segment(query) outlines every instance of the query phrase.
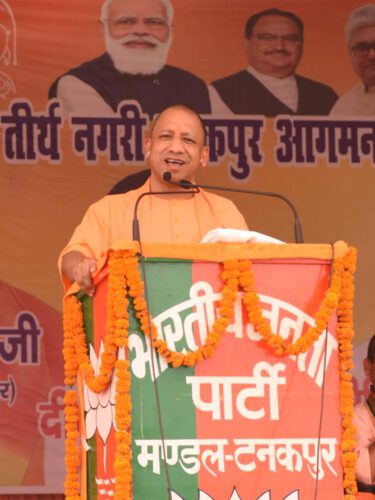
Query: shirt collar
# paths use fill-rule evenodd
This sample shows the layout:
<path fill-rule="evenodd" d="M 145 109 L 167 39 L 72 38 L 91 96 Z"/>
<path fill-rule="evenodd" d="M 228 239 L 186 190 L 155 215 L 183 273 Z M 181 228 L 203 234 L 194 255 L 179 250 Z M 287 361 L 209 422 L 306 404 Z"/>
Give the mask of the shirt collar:
<path fill-rule="evenodd" d="M 295 75 L 293 74 L 289 76 L 283 78 L 279 78 L 263 74 L 250 65 L 249 65 L 247 69 L 247 71 L 255 77 L 262 83 L 268 86 L 274 84 L 272 85 L 276 85 L 281 82 L 285 83 L 289 83 L 292 84 L 295 80 Z"/>

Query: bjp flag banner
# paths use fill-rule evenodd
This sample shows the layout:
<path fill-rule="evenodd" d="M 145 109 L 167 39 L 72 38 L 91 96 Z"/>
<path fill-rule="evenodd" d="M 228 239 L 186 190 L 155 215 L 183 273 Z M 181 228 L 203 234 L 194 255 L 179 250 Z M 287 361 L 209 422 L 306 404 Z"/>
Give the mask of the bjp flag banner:
<path fill-rule="evenodd" d="M 65 300 L 65 340 L 67 377 L 78 361 L 79 404 L 81 443 L 81 498 L 112 498 L 117 487 L 135 499 L 284 499 L 313 498 L 315 490 L 320 498 L 341 499 L 351 473 L 346 451 L 350 453 L 352 394 L 347 368 L 351 350 L 350 329 L 354 252 L 344 245 L 252 245 L 226 244 L 145 246 L 146 258 L 139 261 L 131 246 L 110 253 L 108 263 L 97 276 L 97 289 L 94 297 L 68 295 Z M 77 317 L 82 308 L 86 343 L 79 339 L 80 321 Z M 265 324 L 278 334 L 264 340 Z M 147 307 L 142 294 L 147 298 L 151 318 L 143 314 Z M 72 414 L 74 405 L 67 402 L 67 416 Z M 67 447 L 67 464 L 74 453 Z M 109 357 L 117 351 L 117 362 Z M 97 393 L 102 382 L 106 389 Z M 117 368 L 110 372 L 111 361 Z M 71 489 L 79 484 L 71 480 Z M 126 438 L 130 447 L 126 453 Z"/>

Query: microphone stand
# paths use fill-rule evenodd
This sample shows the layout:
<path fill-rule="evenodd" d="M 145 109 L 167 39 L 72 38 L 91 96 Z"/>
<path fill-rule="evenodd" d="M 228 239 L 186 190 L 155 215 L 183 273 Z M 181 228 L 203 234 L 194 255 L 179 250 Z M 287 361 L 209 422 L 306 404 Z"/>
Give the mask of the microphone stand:
<path fill-rule="evenodd" d="M 174 185 L 177 185 L 185 189 L 200 188 L 205 189 L 209 189 L 221 191 L 241 193 L 257 195 L 262 196 L 267 196 L 277 198 L 285 202 L 289 207 L 292 211 L 294 218 L 294 225 L 295 243 L 303 243 L 303 234 L 301 225 L 296 208 L 289 199 L 282 195 L 278 193 L 265 191 L 251 190 L 247 190 L 238 188 L 229 188 L 222 186 L 217 186 L 202 184 L 194 184 L 187 180 L 173 181 L 172 176 L 170 172 L 165 172 L 163 176 L 164 180 Z"/>
<path fill-rule="evenodd" d="M 137 215 L 138 209 L 139 204 L 143 197 L 153 195 L 185 195 L 190 193 L 192 194 L 196 194 L 200 192 L 199 187 L 192 184 L 188 187 L 181 186 L 179 187 L 184 187 L 185 191 L 152 191 L 146 192 L 141 194 L 136 201 L 134 208 L 133 223 L 132 232 L 133 236 L 133 240 L 140 242 L 140 232 L 139 223 Z M 176 183 L 177 186 L 181 184 Z"/>
<path fill-rule="evenodd" d="M 146 274 L 145 259 L 143 254 L 140 233 L 139 223 L 137 215 L 139 203 L 145 196 L 158 195 L 178 195 L 195 194 L 200 192 L 199 188 L 193 185 L 190 187 L 184 187 L 184 190 L 178 191 L 150 191 L 141 194 L 136 201 L 134 208 L 132 232 L 133 230 L 133 240 L 137 241 L 139 245 L 139 254 L 144 284 L 144 291 L 146 303 L 149 304 L 149 298 Z M 167 456 L 165 442 L 164 428 L 162 420 L 161 407 L 159 391 L 157 380 L 155 373 L 154 357 L 151 353 L 151 365 L 150 369 L 152 374 L 157 414 L 158 423 L 164 456 Z M 168 494 L 168 499 L 171 500 L 173 491 L 169 471 L 169 465 L 165 459 L 165 471 Z M 147 317 L 149 330 L 151 331 L 151 323 L 150 312 Z M 151 349 L 154 343 L 150 340 Z"/>

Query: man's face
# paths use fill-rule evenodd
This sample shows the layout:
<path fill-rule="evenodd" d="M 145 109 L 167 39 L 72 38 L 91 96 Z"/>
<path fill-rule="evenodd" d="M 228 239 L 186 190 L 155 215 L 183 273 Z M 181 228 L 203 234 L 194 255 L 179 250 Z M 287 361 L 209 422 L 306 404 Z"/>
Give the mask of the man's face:
<path fill-rule="evenodd" d="M 113 0 L 109 6 L 106 20 L 104 24 L 104 31 L 106 48 L 112 59 L 115 66 L 119 71 L 134 74 L 155 74 L 165 65 L 171 42 L 170 26 L 168 25 L 165 7 L 159 0 Z"/>
<path fill-rule="evenodd" d="M 166 12 L 164 7 L 159 0 L 113 0 L 108 9 L 109 32 L 113 39 L 119 39 L 127 35 L 137 35 L 141 38 L 136 42 L 127 44 L 129 47 L 138 48 L 152 48 L 152 44 L 146 42 L 142 42 L 142 37 L 149 35 L 153 36 L 160 42 L 164 42 L 168 39 L 169 29 L 166 18 Z"/>
<path fill-rule="evenodd" d="M 151 179 L 151 186 L 154 191 L 159 190 L 170 190 L 171 186 L 162 179 L 165 172 L 170 172 L 174 181 L 186 180 L 193 181 L 198 167 L 206 167 L 208 158 L 208 149 L 204 142 L 204 135 L 201 124 L 197 117 L 192 113 L 182 108 L 170 108 L 161 113 L 155 123 L 151 133 L 151 137 L 145 140 L 145 149 L 148 163 L 152 170 Z"/>
<path fill-rule="evenodd" d="M 375 25 L 362 27 L 353 32 L 350 42 L 350 50 L 352 65 L 354 70 L 360 77 L 366 87 L 369 87 L 375 84 Z M 363 53 L 358 55 L 352 50 L 356 48 L 363 49 L 366 53 L 366 48 L 370 48 L 367 54 Z"/>
<path fill-rule="evenodd" d="M 262 16 L 255 24 L 250 38 L 245 41 L 245 48 L 249 63 L 259 72 L 269 76 L 273 76 L 279 78 L 284 78 L 294 73 L 302 55 L 303 42 L 298 27 L 292 20 L 287 17 L 272 15 Z"/>

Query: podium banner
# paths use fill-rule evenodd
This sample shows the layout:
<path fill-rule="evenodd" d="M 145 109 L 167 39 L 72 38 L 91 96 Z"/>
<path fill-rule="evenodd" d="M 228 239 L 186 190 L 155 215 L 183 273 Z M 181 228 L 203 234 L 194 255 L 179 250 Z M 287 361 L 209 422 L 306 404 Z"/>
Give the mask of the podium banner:
<path fill-rule="evenodd" d="M 345 355 L 337 335 L 337 313 L 327 315 L 331 292 L 334 296 L 335 271 L 331 277 L 331 258 L 277 257 L 283 250 L 275 250 L 273 258 L 260 258 L 253 260 L 247 275 L 239 279 L 238 289 L 234 290 L 233 278 L 241 267 L 238 260 L 226 260 L 226 286 L 222 285 L 224 265 L 216 261 L 149 257 L 144 263 L 143 275 L 149 307 L 159 339 L 164 339 L 170 351 L 193 353 L 204 344 L 203 359 L 192 366 L 173 367 L 150 346 L 150 340 L 143 332 L 137 314 L 143 306 L 139 297 L 130 298 L 128 338 L 127 348 L 119 347 L 118 359 L 129 361 L 131 384 L 131 426 L 131 462 L 126 470 L 132 474 L 132 498 L 229 500 L 313 498 L 317 488 L 319 498 L 341 499 L 343 495 L 343 457 L 342 398 L 340 411 L 340 374 L 339 351 Z M 114 494 L 119 475 L 119 457 L 116 453 L 116 432 L 125 421 L 116 412 L 115 405 L 124 402 L 115 383 L 127 383 L 122 375 L 115 374 L 105 391 L 97 394 L 84 383 L 80 384 L 82 455 L 81 473 L 83 498 L 108 498 Z M 102 355 L 114 318 L 110 310 L 118 310 L 116 329 L 127 329 L 127 315 L 119 311 L 125 302 L 115 294 L 125 286 L 117 281 L 125 273 L 124 282 L 131 296 L 137 286 L 134 271 L 129 264 L 137 259 L 117 251 L 110 256 L 108 280 L 106 267 L 100 274 L 94 298 L 81 297 L 90 359 L 94 373 L 98 375 L 100 364 L 109 360 Z M 279 356 L 254 328 L 256 306 L 248 303 L 252 296 L 246 290 L 246 278 L 254 277 L 254 284 L 264 318 L 282 344 L 303 339 L 307 341 L 327 318 L 329 328 L 318 336 L 307 351 L 297 355 Z M 219 334 L 220 318 L 226 314 L 223 297 L 234 302 L 231 318 L 223 333 Z M 173 364 L 179 364 L 181 359 L 173 354 Z M 154 341 L 161 353 L 164 346 Z M 186 358 L 186 364 L 193 364 L 193 358 Z M 214 343 L 215 331 L 220 338 Z M 332 249 L 327 245 L 323 255 Z M 118 267 L 128 258 L 124 268 Z"/>

